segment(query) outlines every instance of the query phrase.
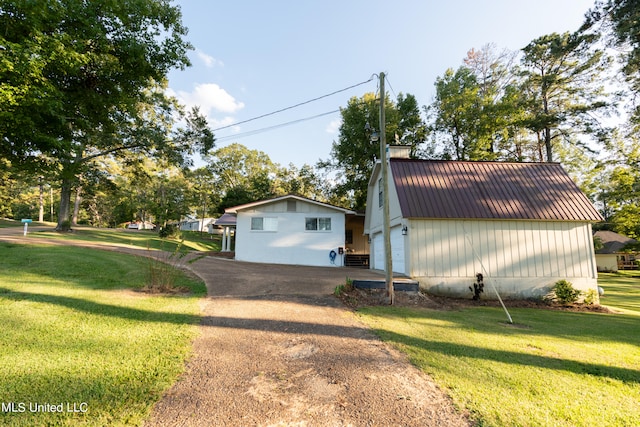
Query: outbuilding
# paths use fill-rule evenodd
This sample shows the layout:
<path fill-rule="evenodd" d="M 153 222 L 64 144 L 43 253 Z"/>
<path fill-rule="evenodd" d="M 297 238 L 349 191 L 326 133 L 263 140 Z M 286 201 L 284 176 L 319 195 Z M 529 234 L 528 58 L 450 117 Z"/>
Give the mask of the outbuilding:
<path fill-rule="evenodd" d="M 236 260 L 245 261 L 284 264 L 318 266 L 342 266 L 344 262 L 345 246 L 345 233 L 346 215 L 356 215 L 353 211 L 295 195 L 288 195 L 246 204 L 225 209 L 225 214 L 236 215 L 235 252 Z"/>
<path fill-rule="evenodd" d="M 565 279 L 581 290 L 597 289 L 597 276 L 591 224 L 602 220 L 601 216 L 559 164 L 414 160 L 406 158 L 393 158 L 393 150 L 389 165 L 390 230 L 393 271 L 410 277 L 419 282 L 421 288 L 433 294 L 462 297 L 471 295 L 469 288 L 475 282 L 477 273 L 482 273 L 487 284 L 490 280 L 503 297 L 522 298 L 538 297 L 544 294 L 560 279 Z M 369 182 L 365 228 L 371 242 L 371 269 L 384 269 L 384 255 L 382 211 L 383 195 L 380 162 L 377 162 Z M 483 297 L 496 298 L 487 288 Z"/>

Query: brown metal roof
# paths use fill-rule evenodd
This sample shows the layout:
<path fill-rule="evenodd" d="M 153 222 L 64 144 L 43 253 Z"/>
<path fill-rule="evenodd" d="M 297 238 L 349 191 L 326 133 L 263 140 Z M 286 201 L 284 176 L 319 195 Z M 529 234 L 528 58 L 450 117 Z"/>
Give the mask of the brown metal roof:
<path fill-rule="evenodd" d="M 577 221 L 602 221 L 602 217 L 558 163 L 513 163 L 489 162 L 438 161 L 390 159 L 391 169 L 403 216 L 407 218 L 472 219 L 556 220 Z"/>

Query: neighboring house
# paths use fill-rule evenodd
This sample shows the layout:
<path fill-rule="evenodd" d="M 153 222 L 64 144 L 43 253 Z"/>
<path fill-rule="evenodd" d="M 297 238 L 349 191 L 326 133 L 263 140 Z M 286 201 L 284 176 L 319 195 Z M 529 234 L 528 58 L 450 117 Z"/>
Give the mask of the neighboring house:
<path fill-rule="evenodd" d="M 409 276 L 418 281 L 423 289 L 435 294 L 454 296 L 470 296 L 476 273 L 483 273 L 486 283 L 494 284 L 503 297 L 522 298 L 542 296 L 557 280 L 566 279 L 580 290 L 597 289 L 597 278 L 591 224 L 603 219 L 558 163 L 512 163 L 410 160 L 394 158 L 392 149 L 389 172 L 390 226 L 393 271 Z M 382 192 L 381 169 L 379 161 L 369 181 L 365 229 L 371 240 L 371 269 L 384 269 L 384 247 L 382 233 Z M 496 298 L 490 286 L 485 286 L 484 298 Z"/>
<path fill-rule="evenodd" d="M 215 221 L 215 218 L 206 218 L 202 219 L 196 218 L 189 218 L 182 220 L 179 224 L 180 230 L 185 231 L 198 231 L 209 232 L 209 225 Z"/>
<path fill-rule="evenodd" d="M 136 222 L 132 222 L 126 223 L 126 228 L 128 229 L 143 230 L 151 230 L 155 229 L 155 225 L 152 223 L 148 221 L 142 222 L 144 221 L 134 221 Z"/>
<path fill-rule="evenodd" d="M 594 237 L 600 240 L 603 246 L 601 249 L 597 250 L 595 254 L 597 267 L 599 271 L 617 271 L 620 269 L 637 269 L 636 260 L 640 259 L 640 255 L 636 252 L 622 250 L 629 244 L 634 244 L 638 241 L 611 231 L 601 231 L 595 232 Z"/>
<path fill-rule="evenodd" d="M 260 201 L 225 209 L 225 214 L 236 215 L 235 250 L 235 258 L 242 261 L 315 266 L 341 266 L 343 262 L 343 254 L 345 246 L 345 231 L 346 215 L 354 215 L 353 211 L 293 195 L 289 195 Z"/>

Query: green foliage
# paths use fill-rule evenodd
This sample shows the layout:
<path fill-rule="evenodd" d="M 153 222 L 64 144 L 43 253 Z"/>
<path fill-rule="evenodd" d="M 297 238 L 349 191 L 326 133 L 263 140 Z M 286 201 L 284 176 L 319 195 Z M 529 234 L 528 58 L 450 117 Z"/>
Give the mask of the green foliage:
<path fill-rule="evenodd" d="M 592 30 L 598 33 L 604 33 L 617 48 L 623 66 L 622 70 L 633 93 L 640 92 L 640 45 L 640 11 L 637 0 L 598 0 L 593 8 L 587 13 L 583 30 Z M 636 126 L 640 123 L 640 106 L 636 103 L 632 107 L 633 116 L 632 120 Z"/>
<path fill-rule="evenodd" d="M 0 103 L 4 106 L 0 119 L 0 133 L 4 141 L 0 148 L 0 156 L 9 159 L 14 167 L 32 171 L 42 169 L 56 171 L 61 187 L 59 225 L 69 219 L 71 193 L 80 175 L 94 167 L 93 160 L 105 156 L 117 156 L 124 152 L 140 156 L 147 155 L 167 159 L 173 163 L 185 163 L 185 154 L 193 152 L 196 147 L 206 151 L 213 146 L 213 135 L 197 109 L 185 114 L 175 101 L 165 96 L 164 87 L 167 74 L 171 68 L 182 68 L 189 64 L 186 52 L 192 47 L 184 40 L 187 30 L 182 26 L 179 6 L 146 0 L 136 2 L 63 0 L 56 2 L 13 2 L 3 6 L 0 22 L 4 30 L 0 38 L 3 51 L 0 63 Z M 182 129 L 172 129 L 176 113 L 181 114 L 187 125 Z"/>
<path fill-rule="evenodd" d="M 622 207 L 615 213 L 611 219 L 614 231 L 620 234 L 636 239 L 640 239 L 640 205 L 634 204 L 630 204 Z"/>
<path fill-rule="evenodd" d="M 182 236 L 180 228 L 176 225 L 172 224 L 168 224 L 160 228 L 159 233 L 159 237 L 163 238 L 167 238 L 176 240 L 180 240 Z"/>
<path fill-rule="evenodd" d="M 599 301 L 599 296 L 597 291 L 593 289 L 589 289 L 585 294 L 584 299 L 584 303 L 588 305 L 593 305 L 598 303 Z"/>
<path fill-rule="evenodd" d="M 562 34 L 554 33 L 537 38 L 522 49 L 523 53 L 522 64 L 523 91 L 528 97 L 526 107 L 528 115 L 524 124 L 530 131 L 537 135 L 541 150 L 545 149 L 544 161 L 553 162 L 553 146 L 563 140 L 568 143 L 575 143 L 572 137 L 576 132 L 592 135 L 598 138 L 605 138 L 609 132 L 594 118 L 594 113 L 607 111 L 608 104 L 605 100 L 601 75 L 611 63 L 602 50 L 594 48 L 598 35 L 566 32 Z"/>
<path fill-rule="evenodd" d="M 338 141 L 334 141 L 331 151 L 331 158 L 318 164 L 319 167 L 328 171 L 334 171 L 338 173 L 339 182 L 332 191 L 334 200 L 345 200 L 351 203 L 351 209 L 364 210 L 366 203 L 368 181 L 375 162 L 380 156 L 379 142 L 372 140 L 371 135 L 364 127 L 368 122 L 374 130 L 379 130 L 379 101 L 374 93 L 367 93 L 360 98 L 354 97 L 349 100 L 347 106 L 341 109 L 342 123 L 340 127 Z M 400 93 L 395 103 L 385 93 L 386 141 L 392 145 L 398 136 L 397 144 L 411 146 L 414 156 L 426 139 L 426 127 L 420 115 L 418 103 L 413 95 Z"/>
<path fill-rule="evenodd" d="M 549 294 L 544 298 L 547 300 L 564 304 L 571 304 L 576 302 L 581 295 L 581 291 L 574 288 L 571 283 L 563 279 L 558 281 L 554 286 Z"/>

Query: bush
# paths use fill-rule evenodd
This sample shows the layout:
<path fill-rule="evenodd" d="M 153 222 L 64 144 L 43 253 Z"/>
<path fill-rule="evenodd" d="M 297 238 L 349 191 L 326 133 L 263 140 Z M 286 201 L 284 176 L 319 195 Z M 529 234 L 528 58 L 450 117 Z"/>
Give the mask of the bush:
<path fill-rule="evenodd" d="M 146 284 L 142 291 L 153 293 L 164 293 L 187 292 L 187 289 L 175 286 L 179 274 L 178 270 L 182 264 L 181 260 L 186 256 L 186 253 L 180 251 L 181 245 L 178 245 L 175 250 L 171 253 L 163 251 L 152 251 L 148 248 L 146 275 L 145 280 Z"/>
<path fill-rule="evenodd" d="M 552 290 L 545 298 L 546 299 L 554 302 L 558 302 L 562 304 L 571 304 L 576 302 L 581 295 L 581 291 L 574 288 L 571 283 L 563 279 L 555 283 L 555 284 Z"/>
<path fill-rule="evenodd" d="M 593 305 L 599 302 L 599 296 L 597 291 L 593 289 L 589 289 L 586 293 L 584 299 L 584 303 L 588 305 Z"/>
<path fill-rule="evenodd" d="M 159 232 L 159 237 L 164 238 L 170 238 L 179 240 L 181 237 L 181 231 L 178 226 L 173 225 L 169 224 L 164 227 L 161 228 Z"/>

